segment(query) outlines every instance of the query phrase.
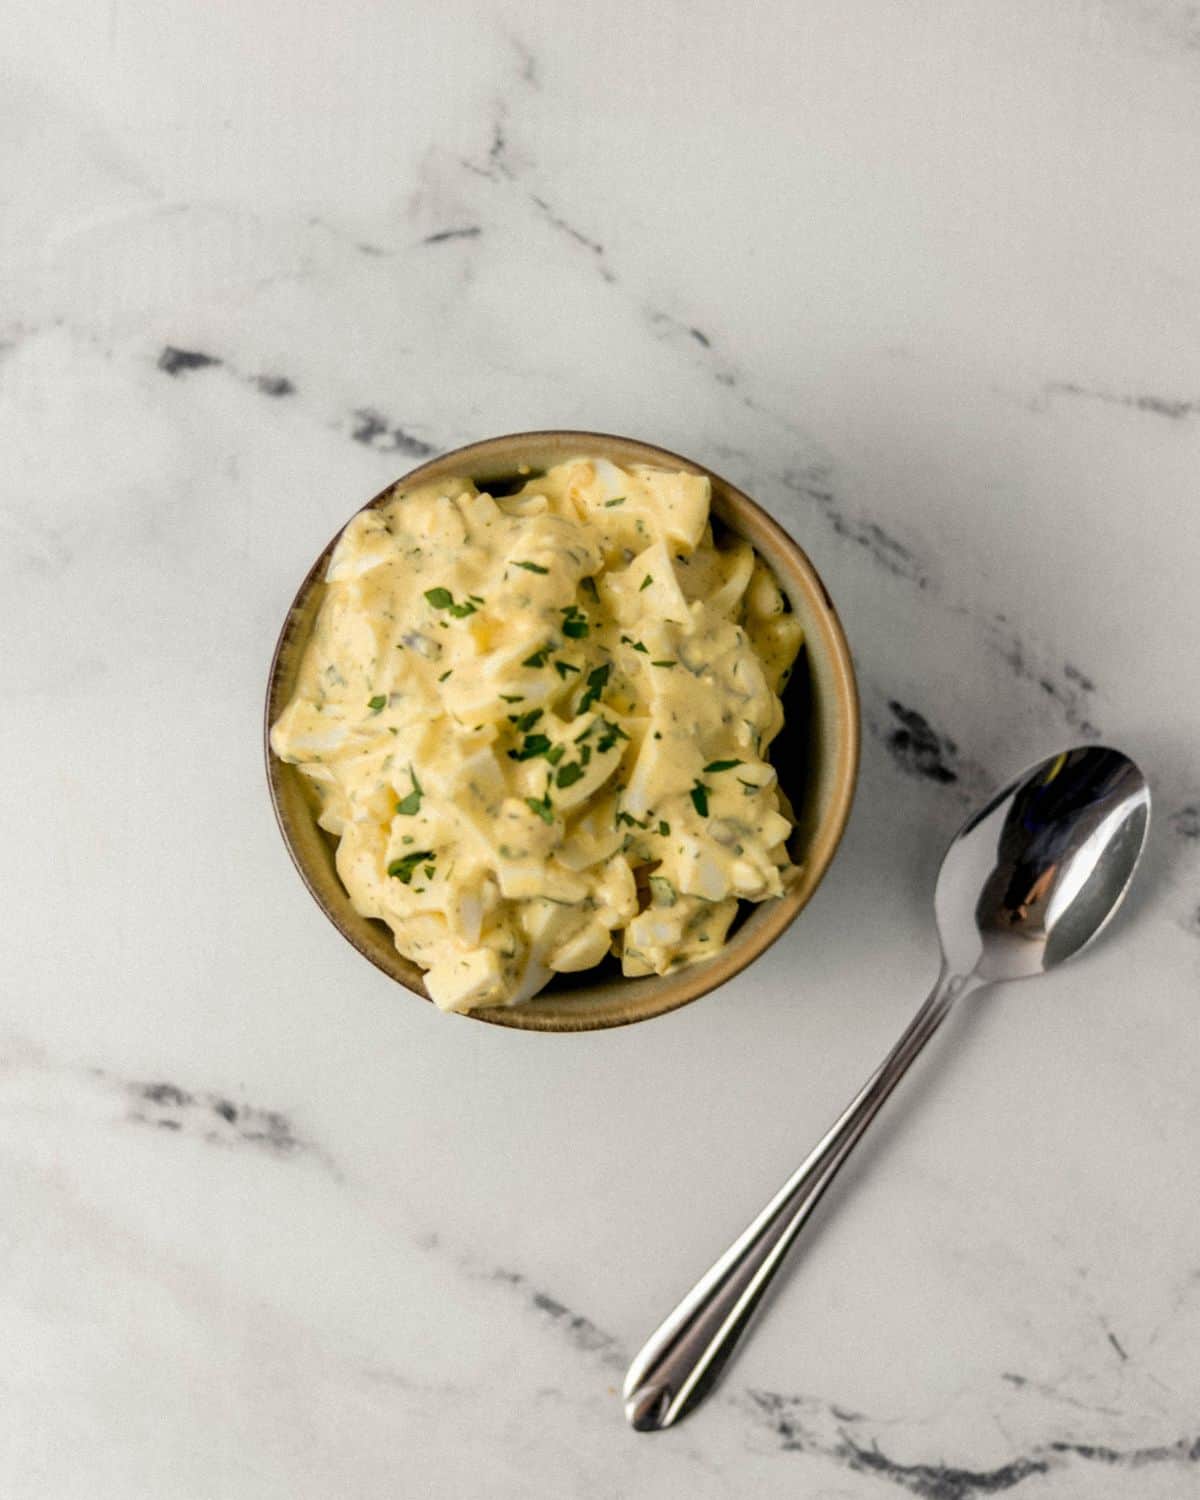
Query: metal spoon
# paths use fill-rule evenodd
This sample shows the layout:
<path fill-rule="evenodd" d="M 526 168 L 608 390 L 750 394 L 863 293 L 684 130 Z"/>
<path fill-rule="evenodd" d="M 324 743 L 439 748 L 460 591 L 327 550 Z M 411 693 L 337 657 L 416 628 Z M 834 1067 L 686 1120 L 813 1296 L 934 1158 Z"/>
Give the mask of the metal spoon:
<path fill-rule="evenodd" d="M 1149 824 L 1150 792 L 1141 771 L 1129 758 L 1107 747 L 1075 747 L 1033 767 L 998 794 L 960 830 L 943 859 L 935 891 L 935 910 L 943 957 L 941 971 L 931 993 L 888 1056 L 815 1149 L 762 1212 L 657 1329 L 631 1365 L 623 1390 L 627 1420 L 640 1432 L 667 1428 L 702 1399 L 733 1349 L 757 1303 L 806 1220 L 886 1099 L 959 997 L 983 985 L 1039 975 L 1076 953 L 1102 929 L 1123 898 L 1141 853 Z"/>

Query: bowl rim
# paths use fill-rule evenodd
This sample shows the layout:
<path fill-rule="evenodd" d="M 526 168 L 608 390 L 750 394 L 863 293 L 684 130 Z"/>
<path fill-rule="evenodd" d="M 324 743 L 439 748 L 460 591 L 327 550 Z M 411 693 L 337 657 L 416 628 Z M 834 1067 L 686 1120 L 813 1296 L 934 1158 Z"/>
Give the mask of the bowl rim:
<path fill-rule="evenodd" d="M 342 937 L 392 981 L 432 1005 L 425 990 L 415 988 L 362 941 L 327 902 L 292 835 L 279 784 L 280 764 L 271 747 L 272 705 L 285 656 L 297 627 L 298 612 L 324 573 L 336 543 L 353 517 L 382 503 L 401 485 L 408 487 L 423 482 L 427 471 L 476 462 L 503 445 L 540 442 L 579 443 L 580 456 L 603 456 L 606 445 L 627 449 L 624 461 L 660 464 L 707 476 L 750 513 L 803 580 L 814 603 L 818 605 L 828 638 L 837 704 L 844 726 L 842 755 L 834 767 L 829 803 L 807 847 L 802 879 L 775 900 L 755 905 L 761 917 L 751 943 L 721 948 L 713 958 L 668 975 L 610 982 L 667 988 L 667 981 L 685 981 L 655 1003 L 630 1014 L 551 1018 L 529 1013 L 528 1006 L 488 1007 L 464 1013 L 469 1018 L 513 1029 L 557 1033 L 574 1033 L 627 1025 L 670 1013 L 720 987 L 756 961 L 798 917 L 819 886 L 844 835 L 856 791 L 861 745 L 860 699 L 851 649 L 829 590 L 803 547 L 756 501 L 710 466 L 639 438 L 590 430 L 549 428 L 500 434 L 433 455 L 394 479 L 351 513 L 321 550 L 296 589 L 277 636 L 268 672 L 263 717 L 263 744 L 268 788 L 275 820 L 290 858 L 311 898 Z"/>

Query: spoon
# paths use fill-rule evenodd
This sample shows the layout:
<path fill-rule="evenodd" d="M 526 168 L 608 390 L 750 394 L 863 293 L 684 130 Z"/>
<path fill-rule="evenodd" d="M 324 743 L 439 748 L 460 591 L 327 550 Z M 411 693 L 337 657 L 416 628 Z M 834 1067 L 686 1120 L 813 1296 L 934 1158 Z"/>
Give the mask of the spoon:
<path fill-rule="evenodd" d="M 1126 892 L 1145 841 L 1150 815 L 1150 792 L 1138 765 L 1114 749 L 1081 745 L 1038 763 L 1000 792 L 961 828 L 943 858 L 933 902 L 942 951 L 941 972 L 930 994 L 888 1056 L 782 1189 L 656 1330 L 630 1366 L 623 1392 L 627 1420 L 638 1431 L 663 1430 L 703 1399 L 739 1339 L 755 1307 L 813 1209 L 888 1096 L 959 998 L 983 985 L 1030 977 L 1048 971 L 1083 948 L 1105 926 Z"/>

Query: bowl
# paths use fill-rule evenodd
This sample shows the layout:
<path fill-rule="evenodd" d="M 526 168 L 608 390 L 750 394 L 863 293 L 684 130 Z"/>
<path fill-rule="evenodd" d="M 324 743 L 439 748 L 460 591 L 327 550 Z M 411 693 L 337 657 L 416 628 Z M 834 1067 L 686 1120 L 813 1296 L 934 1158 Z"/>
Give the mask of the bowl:
<path fill-rule="evenodd" d="M 517 477 L 522 466 L 543 469 L 579 456 L 606 458 L 621 466 L 641 463 L 707 475 L 711 482 L 713 515 L 721 526 L 749 541 L 770 565 L 804 629 L 805 643 L 783 695 L 786 725 L 772 745 L 771 758 L 797 819 L 789 850 L 801 873 L 782 897 L 758 904 L 743 903 L 726 945 L 710 960 L 661 976 L 625 979 L 614 960 L 580 974 L 558 975 L 537 997 L 518 1006 L 485 1008 L 468 1014 L 487 1023 L 538 1031 L 575 1032 L 625 1024 L 664 1014 L 704 995 L 741 972 L 782 935 L 811 899 L 835 852 L 846 823 L 855 787 L 859 747 L 858 697 L 850 650 L 829 593 L 803 549 L 761 508 L 729 482 L 694 461 L 631 438 L 587 432 L 553 430 L 496 437 L 449 452 L 409 472 L 399 481 L 409 486 L 452 475 L 468 475 L 482 485 Z M 386 924 L 357 914 L 334 869 L 335 840 L 317 825 L 315 803 L 299 770 L 276 759 L 269 747 L 269 729 L 291 697 L 298 668 L 324 593 L 324 577 L 336 536 L 318 557 L 297 591 L 280 634 L 270 668 L 265 717 L 267 775 L 278 826 L 297 870 L 318 905 L 343 936 L 379 969 L 410 991 L 427 999 L 420 968 L 397 952 Z M 382 504 L 394 487 L 390 485 L 368 504 Z"/>

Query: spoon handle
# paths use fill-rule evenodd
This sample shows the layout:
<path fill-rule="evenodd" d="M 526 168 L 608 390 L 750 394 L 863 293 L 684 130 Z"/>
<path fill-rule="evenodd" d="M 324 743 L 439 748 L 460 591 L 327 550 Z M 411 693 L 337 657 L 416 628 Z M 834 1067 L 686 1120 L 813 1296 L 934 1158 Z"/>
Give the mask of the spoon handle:
<path fill-rule="evenodd" d="M 684 1410 L 702 1399 L 740 1337 L 756 1305 L 807 1218 L 886 1099 L 970 982 L 943 969 L 934 988 L 889 1054 L 824 1137 L 783 1187 L 651 1336 L 630 1367 L 623 1390 L 627 1420 L 638 1431 L 654 1431 L 670 1426 Z"/>

